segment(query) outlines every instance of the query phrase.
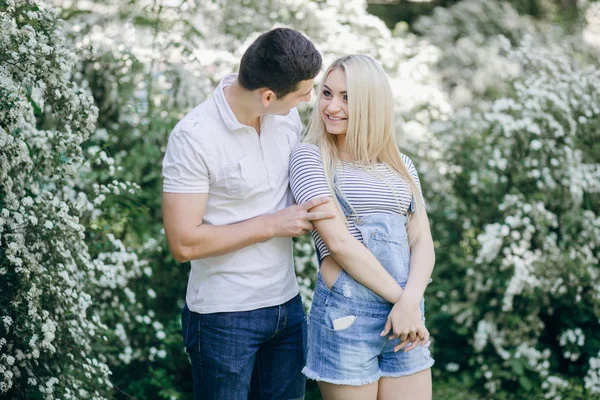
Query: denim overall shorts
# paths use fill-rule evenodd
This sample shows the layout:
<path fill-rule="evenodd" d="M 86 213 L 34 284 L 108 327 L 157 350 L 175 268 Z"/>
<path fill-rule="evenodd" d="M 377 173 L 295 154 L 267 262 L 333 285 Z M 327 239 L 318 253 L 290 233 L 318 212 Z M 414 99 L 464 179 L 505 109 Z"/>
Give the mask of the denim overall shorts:
<path fill-rule="evenodd" d="M 393 348 L 400 343 L 399 339 L 390 340 L 380 336 L 393 305 L 353 279 L 342 269 L 331 289 L 326 286 L 319 271 L 312 305 L 308 319 L 308 350 L 307 363 L 302 372 L 309 378 L 334 384 L 360 386 L 375 382 L 381 377 L 399 377 L 413 374 L 430 368 L 434 363 L 429 350 L 429 343 L 407 352 L 402 351 L 394 352 Z M 352 219 L 362 235 L 364 244 L 404 289 L 409 273 L 410 252 L 406 232 L 407 217 L 399 214 L 378 213 L 365 216 L 355 216 L 344 198 L 337 196 L 347 219 Z M 334 321 L 346 317 L 344 327 L 334 326 Z M 420 303 L 421 312 L 424 317 L 424 303 L 423 298 Z"/>

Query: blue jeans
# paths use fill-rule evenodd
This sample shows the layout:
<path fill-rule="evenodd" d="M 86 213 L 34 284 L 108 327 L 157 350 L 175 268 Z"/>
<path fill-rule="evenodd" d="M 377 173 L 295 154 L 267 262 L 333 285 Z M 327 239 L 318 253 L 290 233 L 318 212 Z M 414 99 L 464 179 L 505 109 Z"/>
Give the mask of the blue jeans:
<path fill-rule="evenodd" d="M 305 378 L 301 372 L 306 360 L 307 345 L 305 316 L 301 301 L 300 294 L 291 300 L 278 306 L 268 307 L 250 311 L 201 314 L 190 311 L 186 304 L 182 311 L 182 331 L 184 343 L 192 365 L 194 393 L 194 400 L 219 400 L 274 399 L 281 400 L 304 399 Z"/>

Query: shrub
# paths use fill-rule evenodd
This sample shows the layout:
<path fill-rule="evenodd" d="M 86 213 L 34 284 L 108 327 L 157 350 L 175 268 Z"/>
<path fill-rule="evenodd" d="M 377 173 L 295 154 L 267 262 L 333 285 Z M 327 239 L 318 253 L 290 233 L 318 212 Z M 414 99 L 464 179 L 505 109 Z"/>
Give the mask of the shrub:
<path fill-rule="evenodd" d="M 499 399 L 544 393 L 544 398 L 558 398 L 562 395 L 593 397 L 598 394 L 598 355 L 600 343 L 597 339 L 600 278 L 599 261 L 600 239 L 600 146 L 600 74 L 597 69 L 580 64 L 564 51 L 534 46 L 525 41 L 522 46 L 510 53 L 511 59 L 522 66 L 522 75 L 512 83 L 503 97 L 493 102 L 488 112 L 462 110 L 450 123 L 437 126 L 446 165 L 439 165 L 449 186 L 447 192 L 437 194 L 435 214 L 432 218 L 438 242 L 437 301 L 443 312 L 435 316 L 435 324 L 444 322 L 444 331 L 438 329 L 437 346 L 444 348 L 459 347 L 454 351 L 436 353 L 439 362 L 453 364 L 472 377 L 474 383 Z"/>

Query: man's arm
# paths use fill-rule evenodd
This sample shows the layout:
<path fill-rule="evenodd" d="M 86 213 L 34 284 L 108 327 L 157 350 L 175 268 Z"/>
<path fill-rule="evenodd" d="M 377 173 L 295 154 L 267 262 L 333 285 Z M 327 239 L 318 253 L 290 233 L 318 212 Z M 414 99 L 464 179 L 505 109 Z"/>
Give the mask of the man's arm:
<path fill-rule="evenodd" d="M 194 259 L 218 256 L 233 252 L 253 244 L 265 241 L 274 237 L 288 237 L 301 235 L 314 228 L 310 221 L 331 218 L 336 214 L 329 212 L 307 212 L 312 208 L 330 201 L 328 197 L 317 198 L 303 204 L 291 206 L 274 213 L 260 216 L 234 224 L 226 225 L 208 225 L 202 223 L 207 204 L 208 194 L 193 194 L 163 193 L 163 219 L 166 236 L 171 253 L 178 262 L 184 262 Z"/>

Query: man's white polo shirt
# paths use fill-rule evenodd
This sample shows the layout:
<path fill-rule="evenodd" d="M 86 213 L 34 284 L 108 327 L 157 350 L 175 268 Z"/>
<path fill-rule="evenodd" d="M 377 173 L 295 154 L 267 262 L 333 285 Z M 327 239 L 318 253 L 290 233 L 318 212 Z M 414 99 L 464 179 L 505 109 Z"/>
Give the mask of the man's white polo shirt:
<path fill-rule="evenodd" d="M 231 74 L 222 79 L 213 96 L 188 113 L 175 127 L 170 135 L 163 163 L 163 191 L 171 193 L 209 193 L 203 224 L 221 225 L 237 223 L 263 214 L 276 212 L 294 203 L 289 187 L 289 157 L 291 150 L 297 143 L 302 127 L 296 108 L 286 116 L 266 115 L 262 118 L 260 135 L 252 128 L 238 122 L 225 98 L 223 89 L 235 81 L 237 74 Z M 243 311 L 282 304 L 297 295 L 299 290 L 294 271 L 291 238 L 276 237 L 264 242 L 255 244 L 223 256 L 192 260 L 187 290 L 186 301 L 190 310 L 200 313 Z"/>

